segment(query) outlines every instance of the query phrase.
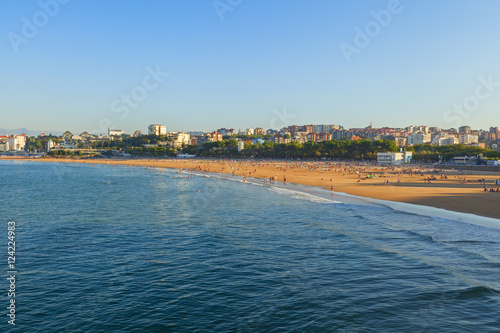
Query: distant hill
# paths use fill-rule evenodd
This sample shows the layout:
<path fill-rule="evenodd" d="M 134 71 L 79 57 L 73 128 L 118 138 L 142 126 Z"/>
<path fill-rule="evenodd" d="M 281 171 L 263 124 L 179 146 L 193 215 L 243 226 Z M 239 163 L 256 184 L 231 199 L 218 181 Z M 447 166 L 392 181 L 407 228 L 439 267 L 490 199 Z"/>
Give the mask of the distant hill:
<path fill-rule="evenodd" d="M 5 129 L 1 128 L 0 131 L 0 135 L 20 135 L 24 133 L 28 136 L 35 136 L 35 137 L 41 134 L 41 133 L 50 134 L 48 133 L 59 136 L 63 133 L 59 131 L 42 131 L 30 130 L 25 128 L 9 129 Z"/>

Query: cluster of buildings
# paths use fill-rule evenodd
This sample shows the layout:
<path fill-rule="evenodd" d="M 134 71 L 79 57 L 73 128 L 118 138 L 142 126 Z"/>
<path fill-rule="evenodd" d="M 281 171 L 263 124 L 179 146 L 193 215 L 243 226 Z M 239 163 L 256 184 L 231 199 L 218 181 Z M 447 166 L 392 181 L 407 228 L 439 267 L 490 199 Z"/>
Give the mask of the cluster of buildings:
<path fill-rule="evenodd" d="M 387 140 L 394 141 L 398 147 L 410 146 L 420 144 L 444 145 L 461 144 L 478 146 L 483 148 L 491 146 L 494 148 L 498 145 L 500 138 L 500 133 L 498 127 L 491 127 L 489 131 L 481 130 L 472 130 L 470 126 L 463 126 L 458 129 L 441 129 L 436 127 L 422 126 L 411 126 L 404 128 L 374 128 L 371 124 L 364 128 L 357 128 L 345 129 L 341 126 L 331 125 L 315 125 L 291 126 L 281 129 L 277 134 L 274 141 L 279 143 L 290 141 L 317 141 L 346 139 L 357 140 L 361 138 L 366 138 L 373 141 L 378 140 Z M 324 131 L 315 131 L 316 128 L 324 130 Z"/>
<path fill-rule="evenodd" d="M 26 143 L 26 134 L 22 133 L 24 134 L 18 135 L 0 135 L 0 152 L 18 151 L 22 151 L 25 149 Z"/>
<path fill-rule="evenodd" d="M 487 147 L 498 150 L 500 146 L 500 132 L 498 127 L 492 127 L 488 130 L 474 130 L 469 126 L 463 126 L 457 129 L 441 129 L 436 127 L 422 126 L 409 126 L 405 128 L 376 128 L 370 123 L 368 127 L 347 129 L 339 125 L 297 125 L 287 126 L 280 129 L 249 128 L 242 130 L 220 128 L 212 132 L 167 132 L 166 125 L 154 124 L 148 125 L 148 135 L 166 136 L 166 141 L 146 144 L 144 146 L 165 146 L 173 148 L 180 148 L 191 145 L 202 145 L 208 142 L 218 142 L 228 137 L 235 137 L 238 141 L 238 150 L 244 149 L 246 143 L 256 144 L 258 142 L 270 141 L 276 144 L 287 143 L 294 141 L 301 143 L 347 139 L 354 140 L 368 139 L 373 141 L 378 140 L 387 140 L 394 141 L 398 147 L 410 146 L 420 144 L 444 145 L 463 144 L 472 146 Z M 43 149 L 63 149 L 88 148 L 92 141 L 104 142 L 119 139 L 126 134 L 123 130 L 109 129 L 107 135 L 96 135 L 84 132 L 76 136 L 67 130 L 57 141 L 48 140 Z M 0 152 L 24 151 L 27 139 L 26 134 L 0 136 Z M 131 136 L 138 137 L 144 134 L 137 129 Z"/>
<path fill-rule="evenodd" d="M 303 143 L 309 141 L 315 142 L 346 139 L 357 140 L 364 138 L 372 140 L 387 140 L 394 141 L 398 147 L 410 146 L 419 144 L 446 145 L 461 144 L 478 146 L 483 148 L 491 146 L 494 148 L 498 145 L 500 138 L 498 127 L 491 127 L 489 131 L 479 130 L 472 130 L 470 126 L 463 126 L 458 129 L 440 129 L 436 127 L 422 126 L 411 126 L 404 128 L 374 128 L 371 124 L 364 128 L 358 128 L 344 129 L 343 126 L 335 125 L 308 125 L 298 126 L 296 125 L 285 127 L 277 131 L 273 130 L 267 130 L 265 134 L 271 134 L 273 143 L 286 143 L 294 141 Z"/>
<path fill-rule="evenodd" d="M 236 129 L 220 128 L 215 131 L 199 133 L 193 132 L 184 133 L 174 132 L 167 132 L 166 126 L 158 125 L 150 125 L 148 134 L 164 135 L 172 137 L 170 146 L 176 148 L 187 145 L 201 145 L 207 142 L 217 142 L 228 136 L 257 136 L 261 138 L 246 139 L 238 139 L 239 143 L 238 147 L 242 150 L 246 143 L 256 144 L 258 142 L 262 143 L 266 140 L 277 144 L 295 141 L 301 143 L 347 139 L 354 140 L 369 139 L 373 141 L 378 140 L 387 140 L 394 141 L 398 147 L 410 146 L 420 144 L 429 144 L 439 146 L 444 145 L 463 144 L 471 146 L 499 148 L 500 134 L 498 127 L 491 127 L 488 131 L 482 130 L 474 130 L 469 126 L 463 126 L 458 129 L 441 129 L 436 127 L 422 126 L 409 126 L 405 128 L 376 128 L 370 123 L 368 127 L 347 129 L 339 125 L 295 125 L 284 127 L 278 130 L 272 129 L 266 129 L 259 127 L 236 131 Z"/>

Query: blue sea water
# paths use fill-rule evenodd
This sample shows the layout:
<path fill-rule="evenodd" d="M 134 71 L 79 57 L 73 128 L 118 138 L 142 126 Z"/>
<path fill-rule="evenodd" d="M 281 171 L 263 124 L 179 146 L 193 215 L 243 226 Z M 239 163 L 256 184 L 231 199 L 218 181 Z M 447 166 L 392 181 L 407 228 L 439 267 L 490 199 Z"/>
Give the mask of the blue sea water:
<path fill-rule="evenodd" d="M 208 177 L 187 178 L 172 171 L 135 167 L 0 161 L 0 212 L 4 249 L 2 307 L 4 312 L 0 332 L 8 330 L 7 318 L 7 221 L 16 221 L 16 327 L 11 329 L 26 332 L 112 332 L 496 332 L 500 332 L 500 230 L 449 220 L 399 212 L 383 206 L 344 203 L 299 191 L 292 186 L 286 188 L 222 178 Z"/>

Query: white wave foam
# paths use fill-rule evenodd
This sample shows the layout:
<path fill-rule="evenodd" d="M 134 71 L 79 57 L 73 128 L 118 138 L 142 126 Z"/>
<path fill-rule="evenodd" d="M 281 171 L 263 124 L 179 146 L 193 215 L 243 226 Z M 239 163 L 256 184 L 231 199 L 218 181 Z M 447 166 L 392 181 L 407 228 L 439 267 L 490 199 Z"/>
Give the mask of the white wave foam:
<path fill-rule="evenodd" d="M 399 202 L 376 199 L 347 194 L 339 192 L 335 192 L 336 195 L 360 199 L 385 206 L 395 210 L 423 216 L 447 219 L 481 226 L 489 228 L 500 229 L 500 219 L 490 218 L 468 213 L 457 212 L 444 209 L 414 204 Z"/>
<path fill-rule="evenodd" d="M 489 228 L 500 229 L 500 219 L 484 217 L 473 214 L 464 213 L 451 211 L 439 208 L 425 206 L 407 203 L 389 201 L 347 194 L 340 192 L 333 192 L 336 197 L 350 199 L 354 199 L 360 202 L 378 204 L 396 210 L 418 215 L 440 218 L 478 225 Z M 301 191 L 296 191 L 269 184 L 262 184 L 247 180 L 247 184 L 256 185 L 263 187 L 267 187 L 272 191 L 301 200 L 306 200 L 311 202 L 328 204 L 333 203 L 345 203 L 341 201 L 332 200 L 317 196 Z M 219 175 L 221 179 L 243 183 L 243 179 L 234 177 Z M 198 174 L 191 172 L 194 176 L 203 176 L 203 174 Z"/>
<path fill-rule="evenodd" d="M 272 186 L 268 188 L 273 192 L 277 193 L 277 194 L 289 196 L 296 199 L 310 201 L 310 202 L 319 203 L 329 204 L 334 203 L 341 203 L 341 202 L 329 199 L 324 198 L 307 193 L 300 191 L 296 191 L 279 187 Z"/>

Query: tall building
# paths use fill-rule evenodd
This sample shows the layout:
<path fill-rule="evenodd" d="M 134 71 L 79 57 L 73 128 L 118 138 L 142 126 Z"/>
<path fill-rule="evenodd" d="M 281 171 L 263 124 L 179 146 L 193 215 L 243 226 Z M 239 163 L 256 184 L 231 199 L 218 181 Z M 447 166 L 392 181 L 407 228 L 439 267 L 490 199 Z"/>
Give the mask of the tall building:
<path fill-rule="evenodd" d="M 309 133 L 313 132 L 313 127 L 310 125 L 303 125 L 305 126 L 301 126 L 302 130 L 303 131 Z"/>
<path fill-rule="evenodd" d="M 259 127 L 258 127 L 254 130 L 254 134 L 257 135 L 265 135 L 266 133 L 266 132 L 263 128 Z"/>
<path fill-rule="evenodd" d="M 431 141 L 431 134 L 423 133 L 413 133 L 408 135 L 407 142 L 408 145 L 413 145 L 425 143 L 430 143 Z"/>
<path fill-rule="evenodd" d="M 415 132 L 419 133 L 417 132 L 425 133 L 425 134 L 429 133 L 429 127 L 427 126 L 418 126 L 414 128 L 414 132 Z"/>
<path fill-rule="evenodd" d="M 459 143 L 464 144 L 471 144 L 478 143 L 478 136 L 476 135 L 466 134 L 464 134 L 459 136 Z"/>
<path fill-rule="evenodd" d="M 500 139 L 500 132 L 498 127 L 490 127 L 490 136 L 491 140 L 495 141 L 496 140 Z"/>
<path fill-rule="evenodd" d="M 189 145 L 191 142 L 191 135 L 187 133 L 180 132 L 173 134 L 173 140 L 174 148 L 177 148 Z"/>
<path fill-rule="evenodd" d="M 244 133 L 244 135 L 254 135 L 254 129 L 252 128 L 247 128 Z"/>
<path fill-rule="evenodd" d="M 288 126 L 287 130 L 290 132 L 292 137 L 296 135 L 294 134 L 299 131 L 299 126 L 295 125 L 290 125 L 292 126 Z"/>
<path fill-rule="evenodd" d="M 331 125 L 333 124 L 327 125 L 328 124 L 314 125 L 313 123 L 312 127 L 312 131 L 318 133 L 326 132 L 329 133 L 334 129 L 339 129 L 340 126 L 338 125 Z"/>
<path fill-rule="evenodd" d="M 415 128 L 415 126 L 408 126 L 406 129 L 407 132 L 409 133 L 413 133 Z"/>
<path fill-rule="evenodd" d="M 455 136 L 451 135 L 443 134 L 445 135 L 436 135 L 432 140 L 432 144 L 435 145 L 439 146 L 448 145 L 453 145 L 458 143 L 459 141 Z"/>
<path fill-rule="evenodd" d="M 151 135 L 166 135 L 167 133 L 166 126 L 163 125 L 153 124 L 148 127 L 148 134 Z"/>
<path fill-rule="evenodd" d="M 469 134 L 471 131 L 471 127 L 469 126 L 463 126 L 459 127 L 459 133 L 462 134 Z"/>

